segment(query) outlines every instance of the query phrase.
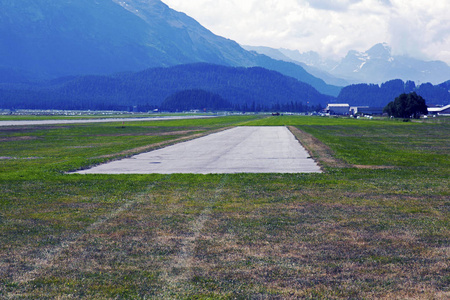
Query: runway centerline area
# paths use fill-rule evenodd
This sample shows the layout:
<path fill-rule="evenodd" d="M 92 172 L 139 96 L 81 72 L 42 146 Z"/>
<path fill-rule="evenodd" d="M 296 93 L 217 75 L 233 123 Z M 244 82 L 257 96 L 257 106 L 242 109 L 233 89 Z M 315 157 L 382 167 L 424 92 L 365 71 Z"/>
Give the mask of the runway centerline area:
<path fill-rule="evenodd" d="M 167 174 L 182 173 L 205 174 L 242 173 L 321 173 L 321 169 L 289 130 L 285 127 L 249 127 L 237 127 L 200 138 L 170 146 L 165 148 L 144 153 L 77 172 L 81 174 Z"/>

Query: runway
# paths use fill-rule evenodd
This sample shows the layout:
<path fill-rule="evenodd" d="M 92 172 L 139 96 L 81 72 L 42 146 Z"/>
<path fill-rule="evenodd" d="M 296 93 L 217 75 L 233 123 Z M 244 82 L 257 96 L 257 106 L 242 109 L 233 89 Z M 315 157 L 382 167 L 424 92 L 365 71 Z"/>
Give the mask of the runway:
<path fill-rule="evenodd" d="M 97 166 L 90 169 L 76 172 L 82 174 L 150 174 L 154 173 L 161 174 L 187 173 L 198 174 L 247 173 L 321 173 L 321 169 L 286 127 L 237 127 L 224 131 L 150 152 L 141 154 L 128 158 Z"/>

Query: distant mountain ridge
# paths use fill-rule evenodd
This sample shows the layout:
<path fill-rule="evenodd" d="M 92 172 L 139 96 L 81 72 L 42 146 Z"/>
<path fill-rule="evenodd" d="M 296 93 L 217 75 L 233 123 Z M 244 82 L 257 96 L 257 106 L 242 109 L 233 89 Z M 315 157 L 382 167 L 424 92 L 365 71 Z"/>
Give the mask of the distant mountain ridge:
<path fill-rule="evenodd" d="M 317 52 L 311 52 L 301 53 L 297 51 L 282 49 L 266 49 L 259 47 L 252 47 L 259 53 L 271 56 L 276 59 L 280 59 L 281 54 L 288 61 L 294 61 L 305 64 L 304 68 L 312 74 L 330 83 L 329 75 L 335 78 L 340 78 L 350 83 L 376 83 L 378 84 L 395 79 L 401 79 L 405 81 L 411 80 L 419 84 L 429 82 L 433 84 L 439 84 L 450 79 L 450 66 L 441 61 L 424 61 L 405 56 L 393 55 L 390 47 L 386 44 L 377 44 L 365 52 L 351 51 L 340 61 L 336 61 L 322 58 Z M 320 70 L 326 74 L 321 74 L 315 70 Z M 245 49 L 251 49 L 251 47 L 246 46 Z"/>
<path fill-rule="evenodd" d="M 258 66 L 277 71 L 312 85 L 320 92 L 337 96 L 341 87 L 328 85 L 322 80 L 313 76 L 296 64 L 274 60 L 266 56 L 246 51 L 235 42 L 215 35 L 186 14 L 175 11 L 159 0 L 94 0 L 59 1 L 43 0 L 0 0 L 0 78 L 6 78 L 3 82 L 12 82 L 23 81 L 22 77 L 44 79 L 75 75 L 96 75 L 138 71 L 154 67 L 164 67 L 201 62 L 230 66 L 240 66 L 247 67 Z M 15 74 L 13 79 L 7 74 Z"/>
<path fill-rule="evenodd" d="M 347 55 L 334 69 L 330 71 L 333 75 L 341 77 L 348 80 L 371 83 L 379 83 L 394 79 L 410 80 L 419 83 L 424 83 L 429 82 L 435 84 L 439 84 L 450 79 L 450 67 L 442 61 L 423 61 L 409 57 L 392 55 L 390 47 L 386 44 L 378 44 L 364 52 L 350 51 Z"/>

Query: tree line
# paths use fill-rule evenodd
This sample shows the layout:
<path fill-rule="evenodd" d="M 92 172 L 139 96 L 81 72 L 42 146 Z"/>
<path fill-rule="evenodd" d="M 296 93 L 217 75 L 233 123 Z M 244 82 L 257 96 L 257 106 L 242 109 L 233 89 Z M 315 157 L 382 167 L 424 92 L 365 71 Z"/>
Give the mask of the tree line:
<path fill-rule="evenodd" d="M 364 105 L 374 107 L 383 107 L 400 95 L 414 92 L 427 100 L 427 103 L 432 104 L 445 104 L 450 103 L 450 96 L 449 89 L 450 81 L 437 85 L 433 85 L 429 83 L 422 84 L 417 86 L 413 81 L 407 81 L 405 82 L 399 79 L 395 79 L 384 83 L 380 85 L 374 84 L 357 84 L 344 87 L 341 91 L 337 99 L 337 102 L 344 103 L 348 103 L 351 105 Z"/>
<path fill-rule="evenodd" d="M 257 67 L 252 68 L 230 67 L 200 63 L 199 64 L 183 65 L 167 68 L 152 68 L 141 72 L 121 74 L 110 76 L 82 76 L 60 79 L 38 84 L 0 86 L 0 108 L 40 108 L 69 109 L 114 109 L 134 107 L 140 109 L 151 107 L 160 107 L 164 100 L 178 92 L 190 90 L 202 90 L 219 95 L 231 103 L 233 107 L 263 109 L 278 105 L 290 106 L 293 103 L 304 103 L 308 103 L 312 106 L 324 106 L 335 98 L 320 93 L 311 86 L 293 78 L 285 76 L 280 73 Z"/>
<path fill-rule="evenodd" d="M 399 95 L 414 92 L 426 99 L 428 104 L 450 104 L 450 81 L 435 86 L 428 83 L 417 86 L 413 81 L 392 80 L 380 85 L 370 84 L 351 85 L 343 88 L 338 98 L 321 94 L 311 86 L 277 72 L 257 67 L 251 68 L 231 67 L 201 63 L 186 65 L 181 65 L 168 68 L 153 68 L 134 73 L 126 73 L 109 76 L 81 76 L 61 78 L 44 82 L 21 84 L 0 84 L 0 108 L 7 109 L 15 108 L 36 109 L 129 110 L 146 111 L 159 108 L 166 99 L 182 91 L 201 90 L 218 95 L 231 104 L 232 110 L 239 111 L 290 111 L 295 112 L 316 111 L 330 103 L 338 102 L 361 106 L 384 107 Z"/>

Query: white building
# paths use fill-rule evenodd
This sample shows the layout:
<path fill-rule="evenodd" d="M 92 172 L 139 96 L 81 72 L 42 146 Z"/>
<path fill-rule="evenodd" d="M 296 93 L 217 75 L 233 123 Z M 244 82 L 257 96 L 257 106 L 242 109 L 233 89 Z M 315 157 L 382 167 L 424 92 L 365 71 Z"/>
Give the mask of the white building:
<path fill-rule="evenodd" d="M 382 115 L 383 113 L 383 108 L 376 107 L 362 106 L 353 106 L 351 107 L 350 108 L 350 114 L 353 115 Z"/>
<path fill-rule="evenodd" d="M 450 115 L 450 104 L 442 107 L 428 107 L 428 113 L 434 115 Z"/>
<path fill-rule="evenodd" d="M 350 113 L 350 105 L 348 104 L 328 104 L 328 105 L 326 109 L 327 112 L 333 115 L 349 115 Z"/>

